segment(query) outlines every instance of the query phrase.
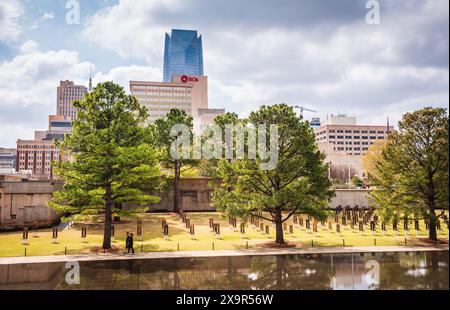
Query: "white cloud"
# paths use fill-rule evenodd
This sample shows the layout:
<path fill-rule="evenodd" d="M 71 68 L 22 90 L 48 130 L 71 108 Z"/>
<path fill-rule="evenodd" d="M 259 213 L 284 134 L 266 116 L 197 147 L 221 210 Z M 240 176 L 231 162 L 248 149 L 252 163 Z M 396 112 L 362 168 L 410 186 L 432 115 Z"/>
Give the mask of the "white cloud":
<path fill-rule="evenodd" d="M 38 44 L 30 39 L 20 47 L 20 53 L 11 60 L 0 63 L 0 99 L 0 146 L 14 147 L 17 139 L 31 139 L 35 130 L 43 130 L 47 127 L 48 115 L 56 113 L 56 88 L 61 80 L 72 80 L 77 84 L 88 85 L 89 71 L 92 64 L 86 61 L 81 60 L 77 52 L 67 50 L 51 51 L 40 51 Z M 95 84 L 101 82 L 111 80 L 122 85 L 128 92 L 130 80 L 160 80 L 163 76 L 159 69 L 143 66 L 115 67 L 106 73 L 97 72 L 93 78 Z"/>
<path fill-rule="evenodd" d="M 54 19 L 55 16 L 54 12 L 50 11 L 51 12 L 44 12 L 41 17 L 42 20 Z"/>
<path fill-rule="evenodd" d="M 135 56 L 141 57 L 150 61 L 161 54 L 161 48 L 164 41 L 164 34 L 167 29 L 163 26 L 159 26 L 151 23 L 152 15 L 154 11 L 163 7 L 174 12 L 180 8 L 182 2 L 175 0 L 147 1 L 123 0 L 118 4 L 100 11 L 93 15 L 86 23 L 84 30 L 82 34 L 85 39 L 98 43 L 101 47 L 114 50 L 121 56 L 125 58 Z"/>
<path fill-rule="evenodd" d="M 90 64 L 80 60 L 77 52 L 64 50 L 56 51 L 40 51 L 37 43 L 30 40 L 21 45 L 20 53 L 11 60 L 0 63 L 0 99 L 0 131 L 2 135 L 0 139 L 0 145 L 14 147 L 16 139 L 32 138 L 34 130 L 42 130 L 47 128 L 48 114 L 54 114 L 56 110 L 56 88 L 60 80 L 71 79 L 78 83 L 86 83 Z"/>
<path fill-rule="evenodd" d="M 292 104 L 306 104 L 321 112 L 322 116 L 330 113 L 345 112 L 359 116 L 361 122 L 373 121 L 373 114 L 383 123 L 386 116 L 379 114 L 380 110 L 387 109 L 385 113 L 399 115 L 399 110 L 391 108 L 397 104 L 403 108 L 410 109 L 416 107 L 416 98 L 435 98 L 431 105 L 444 105 L 448 92 L 448 35 L 437 28 L 442 22 L 448 22 L 448 4 L 437 4 L 433 1 L 419 1 L 405 8 L 389 2 L 382 2 L 383 16 L 381 25 L 374 27 L 364 23 L 365 10 L 361 10 L 361 17 L 345 19 L 331 26 L 324 20 L 319 20 L 304 26 L 291 22 L 267 20 L 265 27 L 255 27 L 244 20 L 238 22 L 229 16 L 233 10 L 221 12 L 214 10 L 208 1 L 197 1 L 187 4 L 183 1 L 141 1 L 121 0 L 118 4 L 98 12 L 89 19 L 83 32 L 85 38 L 126 58 L 141 57 L 153 66 L 162 67 L 164 33 L 173 28 L 198 29 L 203 36 L 205 71 L 210 80 L 210 105 L 245 114 L 263 104 L 286 102 Z M 255 16 L 250 16 L 251 23 L 258 23 Z M 233 3 L 244 10 L 246 5 Z M 229 18 L 224 20 L 222 13 Z M 189 13 L 194 13 L 191 19 Z"/>
<path fill-rule="evenodd" d="M 27 54 L 35 52 L 37 52 L 39 48 L 39 46 L 37 42 L 32 40 L 28 40 L 20 46 L 20 50 L 21 54 Z"/>
<path fill-rule="evenodd" d="M 92 14 L 83 26 L 81 38 L 99 47 L 116 53 L 128 63 L 135 59 L 143 59 L 147 64 L 120 66 L 111 63 L 109 72 L 96 72 L 93 84 L 111 79 L 128 89 L 130 80 L 160 81 L 162 77 L 164 34 L 174 28 L 197 29 L 203 36 L 205 70 L 210 82 L 209 96 L 211 107 L 222 107 L 243 115 L 263 104 L 287 103 L 304 105 L 318 111 L 318 116 L 342 112 L 355 115 L 361 123 L 385 123 L 387 115 L 393 120 L 398 120 L 404 112 L 425 106 L 448 106 L 448 1 L 382 1 L 382 23 L 377 26 L 368 26 L 364 20 L 365 12 L 363 4 L 359 12 L 352 1 L 343 1 L 342 9 L 337 4 L 334 11 L 315 1 L 289 1 L 282 7 L 275 1 L 235 1 L 212 4 L 212 1 L 193 0 L 189 2 L 180 0 L 149 1 L 133 0 L 121 0 L 116 4 Z M 77 52 L 64 50 L 42 52 L 33 40 L 21 44 L 20 53 L 14 59 L 0 64 L 0 71 L 9 73 L 0 77 L 0 96 L 7 98 L 0 102 L 0 108 L 16 106 L 45 107 L 28 111 L 45 114 L 54 112 L 56 87 L 59 79 L 72 79 L 79 83 L 87 84 L 90 63 L 80 60 Z M 21 31 L 17 23 L 9 22 L 12 30 Z M 0 11 L 5 3 L 20 3 L 13 0 L 6 2 L 0 0 Z M 40 17 L 45 20 L 53 18 L 50 12 Z M 0 41 L 4 28 L 0 27 Z M 45 128 L 46 117 L 41 121 Z M 8 14 L 18 19 L 20 15 Z M 6 20 L 0 18 L 0 26 Z"/>
<path fill-rule="evenodd" d="M 33 30 L 36 29 L 40 26 L 40 24 L 48 20 L 54 19 L 55 17 L 55 13 L 51 11 L 49 12 L 44 12 L 40 17 L 40 18 L 35 21 L 29 28 Z"/>
<path fill-rule="evenodd" d="M 24 9 L 21 4 L 19 0 L 2 0 L 0 3 L 0 41 L 4 41 L 7 42 L 16 40 L 20 34 L 22 30 L 19 23 L 19 20 L 23 13 Z"/>
<path fill-rule="evenodd" d="M 162 71 L 156 68 L 151 67 L 147 66 L 141 66 L 133 65 L 131 66 L 122 66 L 111 69 L 108 73 L 104 73 L 100 72 L 95 74 L 93 78 L 95 84 L 107 81 L 113 81 L 123 86 L 126 92 L 129 93 L 129 81 L 158 81 L 162 80 Z"/>

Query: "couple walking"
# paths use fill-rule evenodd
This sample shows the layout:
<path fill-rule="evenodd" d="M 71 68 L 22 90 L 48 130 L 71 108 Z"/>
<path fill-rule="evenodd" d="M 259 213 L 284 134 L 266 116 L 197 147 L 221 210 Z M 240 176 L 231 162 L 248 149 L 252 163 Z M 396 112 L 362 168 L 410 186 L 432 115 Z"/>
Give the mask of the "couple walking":
<path fill-rule="evenodd" d="M 125 254 L 130 254 L 130 250 L 132 254 L 136 254 L 135 253 L 133 245 L 134 239 L 133 241 L 134 236 L 133 233 L 126 232 L 126 236 L 125 243 L 126 250 Z"/>

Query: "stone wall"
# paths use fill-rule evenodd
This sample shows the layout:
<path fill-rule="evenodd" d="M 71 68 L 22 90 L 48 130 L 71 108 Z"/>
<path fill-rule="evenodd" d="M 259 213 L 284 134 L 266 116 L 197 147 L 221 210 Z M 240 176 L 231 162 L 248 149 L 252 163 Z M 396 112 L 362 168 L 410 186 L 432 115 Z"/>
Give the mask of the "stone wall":
<path fill-rule="evenodd" d="M 53 192 L 60 184 L 47 181 L 34 181 L 12 182 L 0 182 L 0 228 L 7 229 L 19 227 L 26 225 L 30 226 L 35 224 L 40 226 L 45 225 L 49 225 L 58 219 L 57 213 L 47 205 Z"/>
<path fill-rule="evenodd" d="M 203 178 L 187 178 L 185 179 L 180 179 L 179 185 L 180 193 L 180 205 L 182 210 L 187 211 L 214 211 L 215 209 L 210 206 L 211 201 L 210 199 L 212 190 L 208 184 L 215 181 L 211 179 Z M 159 194 L 161 201 L 158 203 L 149 205 L 150 211 L 173 211 L 173 190 L 171 189 L 166 193 Z"/>
<path fill-rule="evenodd" d="M 49 225 L 59 218 L 55 211 L 47 206 L 53 192 L 61 187 L 62 183 L 46 181 L 28 181 L 16 182 L 4 181 L 0 183 L 0 229 L 20 227 L 24 225 Z M 212 190 L 209 184 L 215 180 L 204 178 L 187 178 L 180 180 L 179 186 L 180 190 L 180 204 L 181 210 L 188 211 L 216 211 L 211 206 L 211 196 Z M 330 208 L 344 207 L 366 207 L 372 205 L 368 197 L 368 191 L 361 189 L 337 189 L 335 197 L 331 200 Z M 155 212 L 159 211 L 168 212 L 173 211 L 173 190 L 166 192 L 157 194 L 162 198 L 159 203 L 149 205 L 149 210 Z M 131 208 L 134 206 L 129 205 L 124 208 Z"/>
<path fill-rule="evenodd" d="M 179 187 L 180 189 L 180 205 L 182 210 L 187 211 L 215 211 L 215 209 L 210 206 L 210 198 L 212 189 L 207 185 L 214 180 L 203 178 L 193 178 L 191 179 L 181 179 Z M 343 209 L 348 206 L 352 207 L 365 207 L 373 205 L 369 199 L 367 190 L 361 189 L 337 189 L 335 192 L 335 197 L 333 197 L 330 204 L 330 208 L 338 208 L 340 205 Z M 150 211 L 173 211 L 173 193 L 170 189 L 170 192 L 159 194 L 162 200 L 158 203 L 149 205 Z"/>
<path fill-rule="evenodd" d="M 330 207 L 334 209 L 340 207 L 345 208 L 349 206 L 353 208 L 357 206 L 362 207 L 375 206 L 372 200 L 369 196 L 369 191 L 365 189 L 337 189 L 335 192 L 335 197 L 332 198 Z"/>

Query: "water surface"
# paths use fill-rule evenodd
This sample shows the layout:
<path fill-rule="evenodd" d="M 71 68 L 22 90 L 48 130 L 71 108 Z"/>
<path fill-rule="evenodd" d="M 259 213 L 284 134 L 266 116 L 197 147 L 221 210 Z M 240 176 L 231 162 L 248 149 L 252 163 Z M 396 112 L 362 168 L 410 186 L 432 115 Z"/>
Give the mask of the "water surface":
<path fill-rule="evenodd" d="M 410 252 L 351 254 L 255 256 L 231 257 L 153 259 L 80 262 L 80 285 L 67 285 L 66 280 L 67 269 L 65 263 L 48 263 L 5 265 L 0 265 L 0 289 L 80 289 L 99 290 L 103 289 L 126 290 L 172 290 L 181 289 L 192 290 L 203 289 L 226 290 L 232 289 L 253 290 L 281 290 L 286 289 L 299 290 L 303 289 L 310 290 L 363 290 L 386 289 L 392 290 L 409 289 L 449 289 L 449 251 L 439 251 L 437 252 Z"/>

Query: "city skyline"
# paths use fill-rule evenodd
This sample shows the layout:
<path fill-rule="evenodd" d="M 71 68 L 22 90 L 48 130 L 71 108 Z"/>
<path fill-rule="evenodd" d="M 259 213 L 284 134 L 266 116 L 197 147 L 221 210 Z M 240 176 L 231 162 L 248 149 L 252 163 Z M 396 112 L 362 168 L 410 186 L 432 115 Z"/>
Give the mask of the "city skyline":
<path fill-rule="evenodd" d="M 66 19 L 67 10 L 64 2 L 7 0 L 0 3 L 0 97 L 0 147 L 14 147 L 17 138 L 31 139 L 34 131 L 46 127 L 47 116 L 54 113 L 56 87 L 60 80 L 72 80 L 77 84 L 88 86 L 89 69 L 92 65 L 94 84 L 111 79 L 118 82 L 129 92 L 129 80 L 159 81 L 163 79 L 163 46 L 165 33 L 173 29 L 195 29 L 202 35 L 203 41 L 205 71 L 209 77 L 210 108 L 222 108 L 244 116 L 259 105 L 286 102 L 292 105 L 301 104 L 320 113 L 304 113 L 307 119 L 342 113 L 357 116 L 361 124 L 384 124 L 387 116 L 395 126 L 402 114 L 425 106 L 446 107 L 448 103 L 448 3 L 444 1 L 380 1 L 381 21 L 379 25 L 368 25 L 365 20 L 366 14 L 365 1 L 320 2 L 310 1 L 286 1 L 282 7 L 277 2 L 235 1 L 213 5 L 206 1 L 195 0 L 190 2 L 172 1 L 80 1 L 80 24 L 67 24 Z"/>

